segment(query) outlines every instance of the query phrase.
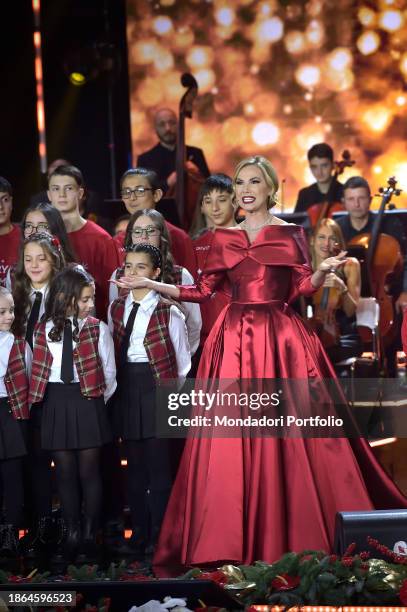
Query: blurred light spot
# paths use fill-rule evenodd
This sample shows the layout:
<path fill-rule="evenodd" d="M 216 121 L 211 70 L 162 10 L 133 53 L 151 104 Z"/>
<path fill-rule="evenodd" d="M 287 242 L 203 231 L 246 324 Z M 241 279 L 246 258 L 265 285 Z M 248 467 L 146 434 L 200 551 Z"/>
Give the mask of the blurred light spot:
<path fill-rule="evenodd" d="M 130 48 L 131 57 L 135 63 L 141 65 L 145 65 L 153 62 L 156 54 L 157 48 L 157 42 L 153 39 L 145 39 L 140 41 Z"/>
<path fill-rule="evenodd" d="M 406 96 L 402 95 L 398 95 L 395 101 L 398 106 L 403 106 L 406 104 L 407 100 Z"/>
<path fill-rule="evenodd" d="M 383 29 L 389 32 L 393 32 L 399 30 L 402 26 L 404 22 L 403 14 L 399 11 L 395 10 L 388 10 L 382 12 L 379 16 L 379 26 Z"/>
<path fill-rule="evenodd" d="M 268 122 L 258 122 L 254 127 L 251 133 L 252 139 L 254 143 L 263 146 L 271 145 L 277 143 L 279 139 L 280 134 L 280 130 L 274 123 Z"/>
<path fill-rule="evenodd" d="M 348 49 L 339 47 L 332 51 L 329 55 L 329 64 L 333 69 L 337 71 L 341 71 L 348 67 L 352 64 L 352 54 Z"/>
<path fill-rule="evenodd" d="M 213 70 L 207 69 L 204 69 L 194 72 L 194 75 L 198 83 L 199 91 L 202 93 L 209 92 L 214 85 L 216 80 L 215 74 Z"/>
<path fill-rule="evenodd" d="M 314 119 L 316 123 L 320 124 L 322 121 L 322 117 L 320 115 L 316 115 Z"/>
<path fill-rule="evenodd" d="M 186 26 L 181 26 L 183 27 L 178 28 L 175 33 L 173 37 L 173 44 L 174 48 L 178 50 L 182 50 L 188 48 L 192 46 L 194 41 L 194 33 L 190 28 Z"/>
<path fill-rule="evenodd" d="M 367 27 L 371 27 L 375 25 L 376 21 L 376 13 L 371 8 L 364 6 L 362 6 L 358 11 L 357 15 L 359 21 L 363 26 Z"/>
<path fill-rule="evenodd" d="M 376 106 L 367 109 L 362 115 L 362 120 L 368 127 L 371 131 L 376 132 L 383 132 L 388 126 L 391 120 L 391 114 L 389 110 L 384 106 Z"/>
<path fill-rule="evenodd" d="M 244 112 L 246 115 L 250 115 L 254 114 L 255 110 L 254 104 L 248 103 L 244 105 Z"/>
<path fill-rule="evenodd" d="M 322 43 L 324 39 L 324 29 L 321 21 L 317 20 L 311 20 L 305 32 L 305 36 L 308 42 L 314 46 L 319 47 Z"/>
<path fill-rule="evenodd" d="M 287 33 L 284 39 L 284 44 L 288 52 L 295 55 L 301 53 L 305 50 L 306 46 L 306 42 L 305 37 L 303 33 L 297 30 L 294 30 L 288 33 Z"/>
<path fill-rule="evenodd" d="M 400 62 L 400 69 L 406 78 L 407 76 L 407 52 L 405 52 L 402 57 L 401 61 Z"/>
<path fill-rule="evenodd" d="M 252 64 L 250 67 L 250 73 L 254 75 L 258 74 L 260 69 L 260 67 L 256 64 Z"/>
<path fill-rule="evenodd" d="M 169 17 L 165 16 L 159 16 L 153 20 L 152 25 L 154 32 L 160 35 L 164 35 L 169 33 L 172 31 L 173 27 L 172 21 Z"/>
<path fill-rule="evenodd" d="M 301 64 L 295 72 L 295 78 L 298 83 L 302 86 L 307 88 L 316 86 L 320 80 L 320 69 L 316 66 L 305 64 Z"/>
<path fill-rule="evenodd" d="M 206 46 L 194 46 L 188 53 L 186 59 L 187 64 L 192 68 L 201 68 L 205 67 L 209 64 L 211 64 L 214 58 L 214 52 L 210 47 Z"/>
<path fill-rule="evenodd" d="M 311 101 L 313 98 L 313 94 L 311 92 L 307 92 L 304 96 L 304 99 L 307 101 Z"/>
<path fill-rule="evenodd" d="M 154 65 L 157 70 L 161 72 L 166 72 L 174 67 L 174 59 L 172 53 L 166 49 L 161 46 L 157 51 L 154 60 Z"/>
<path fill-rule="evenodd" d="M 235 19 L 235 13 L 231 8 L 227 7 L 224 7 L 219 9 L 219 10 L 215 12 L 215 18 L 216 20 L 220 25 L 228 27 L 231 26 Z"/>
<path fill-rule="evenodd" d="M 284 25 L 282 20 L 278 17 L 273 17 L 260 23 L 257 29 L 257 35 L 260 41 L 274 42 L 279 40 L 282 38 L 284 30 Z"/>
<path fill-rule="evenodd" d="M 328 133 L 332 132 L 332 125 L 328 123 L 323 126 L 324 131 Z"/>
<path fill-rule="evenodd" d="M 382 173 L 383 170 L 381 166 L 379 165 L 375 165 L 373 168 L 373 172 L 376 174 L 378 174 Z"/>
<path fill-rule="evenodd" d="M 173 6 L 175 4 L 175 0 L 160 0 L 161 7 L 162 6 L 166 7 Z"/>
<path fill-rule="evenodd" d="M 283 112 L 286 114 L 291 114 L 293 110 L 292 105 L 290 104 L 285 104 L 283 107 Z"/>
<path fill-rule="evenodd" d="M 374 31 L 367 31 L 361 35 L 357 40 L 356 45 L 360 52 L 364 55 L 368 55 L 376 52 L 380 44 L 380 38 L 378 34 Z"/>

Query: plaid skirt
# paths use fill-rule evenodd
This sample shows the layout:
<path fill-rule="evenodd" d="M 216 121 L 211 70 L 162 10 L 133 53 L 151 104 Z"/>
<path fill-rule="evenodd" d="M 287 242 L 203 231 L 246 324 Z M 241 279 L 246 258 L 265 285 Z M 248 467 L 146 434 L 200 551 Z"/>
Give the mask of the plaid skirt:
<path fill-rule="evenodd" d="M 0 398 L 0 460 L 4 460 L 23 456 L 27 453 L 25 440 L 27 420 L 16 420 L 11 412 L 9 403 L 7 398 Z"/>
<path fill-rule="evenodd" d="M 76 450 L 99 447 L 110 441 L 112 437 L 103 396 L 96 398 L 85 398 L 81 393 L 79 383 L 66 384 L 60 383 L 48 383 L 44 398 L 41 423 L 41 445 L 44 450 Z"/>

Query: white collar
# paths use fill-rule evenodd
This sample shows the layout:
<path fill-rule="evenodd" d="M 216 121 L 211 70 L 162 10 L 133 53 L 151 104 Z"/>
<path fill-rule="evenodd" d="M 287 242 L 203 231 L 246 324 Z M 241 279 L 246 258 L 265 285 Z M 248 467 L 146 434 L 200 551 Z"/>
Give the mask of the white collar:
<path fill-rule="evenodd" d="M 43 297 L 45 296 L 48 290 L 48 288 L 49 286 L 47 282 L 42 288 L 38 289 L 33 288 L 31 284 L 31 287 L 30 296 L 32 296 L 36 294 L 38 292 L 42 293 Z"/>
<path fill-rule="evenodd" d="M 142 300 L 136 302 L 140 304 L 141 309 L 146 312 L 153 311 L 157 304 L 159 300 L 159 294 L 153 290 L 150 290 Z M 126 298 L 125 307 L 126 311 L 131 309 L 132 305 L 134 301 L 131 290 Z"/>

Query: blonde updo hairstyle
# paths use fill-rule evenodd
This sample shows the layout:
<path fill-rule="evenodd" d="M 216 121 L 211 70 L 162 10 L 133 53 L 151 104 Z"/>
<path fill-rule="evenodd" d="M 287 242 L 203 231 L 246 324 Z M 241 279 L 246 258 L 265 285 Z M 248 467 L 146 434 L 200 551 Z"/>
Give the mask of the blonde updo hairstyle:
<path fill-rule="evenodd" d="M 264 157 L 259 155 L 255 155 L 244 159 L 236 166 L 235 172 L 233 178 L 233 186 L 235 191 L 236 180 L 241 170 L 245 167 L 250 165 L 254 165 L 260 168 L 266 183 L 270 189 L 270 192 L 268 197 L 267 208 L 270 209 L 279 203 L 276 194 L 279 188 L 279 180 L 275 169 L 269 160 Z M 234 204 L 236 207 L 236 200 L 234 194 Z"/>

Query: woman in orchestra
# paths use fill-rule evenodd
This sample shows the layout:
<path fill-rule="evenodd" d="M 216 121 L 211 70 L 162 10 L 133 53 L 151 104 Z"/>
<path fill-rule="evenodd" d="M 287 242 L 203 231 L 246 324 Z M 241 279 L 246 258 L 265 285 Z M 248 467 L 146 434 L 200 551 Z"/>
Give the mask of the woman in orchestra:
<path fill-rule="evenodd" d="M 356 312 L 361 290 L 361 278 L 360 265 L 357 259 L 348 257 L 343 267 L 328 273 L 322 287 L 312 296 L 313 316 L 321 341 L 333 364 L 349 358 L 359 356 L 362 351 L 362 343 L 356 328 Z M 319 223 L 312 236 L 310 245 L 313 270 L 317 270 L 321 262 L 341 251 L 345 251 L 345 242 L 340 228 L 336 222 L 329 218 L 325 218 Z"/>

